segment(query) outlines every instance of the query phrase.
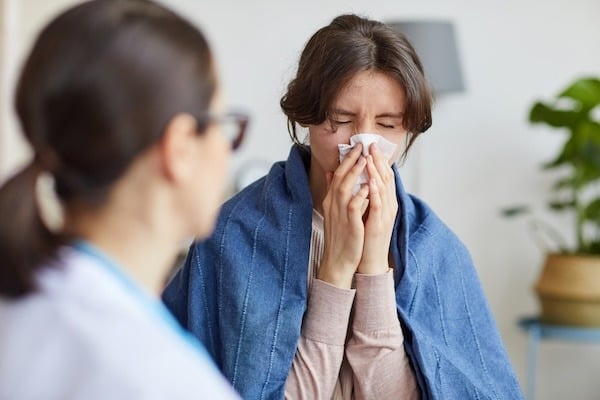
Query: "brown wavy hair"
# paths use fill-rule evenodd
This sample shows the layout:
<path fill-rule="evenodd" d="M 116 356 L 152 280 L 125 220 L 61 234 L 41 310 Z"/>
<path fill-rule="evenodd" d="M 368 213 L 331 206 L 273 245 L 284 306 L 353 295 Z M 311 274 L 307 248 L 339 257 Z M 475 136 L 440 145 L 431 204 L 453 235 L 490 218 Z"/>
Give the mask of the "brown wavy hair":
<path fill-rule="evenodd" d="M 285 95 L 281 98 L 280 105 L 288 120 L 288 130 L 293 143 L 302 144 L 297 135 L 297 125 L 319 125 L 328 119 L 330 107 L 340 91 L 356 73 L 367 70 L 380 71 L 396 79 L 405 90 L 407 103 L 405 112 L 404 126 L 409 132 L 406 153 L 418 135 L 426 131 L 432 124 L 431 110 L 433 99 L 431 90 L 425 78 L 421 63 L 413 47 L 403 35 L 383 23 L 354 15 L 342 15 L 337 17 L 328 25 L 320 29 L 310 38 L 301 55 L 296 76 L 289 84 Z"/>

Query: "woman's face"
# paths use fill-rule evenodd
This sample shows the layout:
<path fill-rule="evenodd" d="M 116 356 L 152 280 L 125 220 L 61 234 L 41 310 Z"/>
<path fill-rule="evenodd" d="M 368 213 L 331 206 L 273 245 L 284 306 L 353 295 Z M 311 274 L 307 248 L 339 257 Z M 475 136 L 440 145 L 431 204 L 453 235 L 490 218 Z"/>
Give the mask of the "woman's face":
<path fill-rule="evenodd" d="M 403 116 L 405 108 L 406 98 L 404 89 L 395 79 L 384 73 L 377 71 L 361 71 L 354 76 L 345 87 L 341 89 L 330 108 L 330 119 L 318 125 L 309 126 L 309 138 L 312 156 L 311 167 L 311 173 L 317 172 L 322 173 L 334 171 L 339 164 L 338 144 L 346 144 L 350 143 L 350 137 L 358 133 L 375 133 L 398 145 L 390 163 L 396 161 L 404 150 L 407 133 L 403 123 Z"/>

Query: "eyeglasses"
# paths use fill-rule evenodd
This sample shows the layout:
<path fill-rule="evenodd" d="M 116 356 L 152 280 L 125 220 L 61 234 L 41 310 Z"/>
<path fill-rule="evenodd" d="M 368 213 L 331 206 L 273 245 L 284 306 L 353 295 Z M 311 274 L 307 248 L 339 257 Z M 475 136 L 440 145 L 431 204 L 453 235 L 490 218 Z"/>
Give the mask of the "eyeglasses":
<path fill-rule="evenodd" d="M 197 118 L 198 131 L 204 131 L 210 124 L 218 124 L 224 137 L 231 143 L 231 149 L 234 150 L 238 149 L 244 138 L 249 120 L 249 116 L 245 113 L 237 111 L 231 111 L 223 114 L 215 114 L 207 112 L 201 117 Z"/>

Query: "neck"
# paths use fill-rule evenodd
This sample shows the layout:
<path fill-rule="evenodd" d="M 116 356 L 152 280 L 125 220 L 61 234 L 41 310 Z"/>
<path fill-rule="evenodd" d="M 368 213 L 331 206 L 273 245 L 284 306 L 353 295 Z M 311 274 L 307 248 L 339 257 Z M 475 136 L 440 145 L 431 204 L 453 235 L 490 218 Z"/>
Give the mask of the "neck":
<path fill-rule="evenodd" d="M 161 293 L 165 283 L 166 276 L 172 267 L 177 254 L 181 249 L 180 243 L 172 239 L 177 236 L 162 229 L 157 229 L 158 224 L 156 218 L 154 221 L 140 218 L 140 210 L 124 209 L 118 210 L 102 210 L 80 214 L 67 220 L 69 231 L 74 233 L 74 235 L 88 241 L 117 262 L 119 266 L 139 284 L 157 296 Z M 164 228 L 170 225 L 165 223 Z"/>

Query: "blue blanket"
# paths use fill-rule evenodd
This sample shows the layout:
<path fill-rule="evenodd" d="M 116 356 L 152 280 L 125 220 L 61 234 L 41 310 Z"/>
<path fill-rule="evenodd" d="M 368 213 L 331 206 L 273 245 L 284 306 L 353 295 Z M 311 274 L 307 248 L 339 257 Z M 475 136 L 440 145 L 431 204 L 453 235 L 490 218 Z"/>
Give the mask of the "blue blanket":
<path fill-rule="evenodd" d="M 287 161 L 274 164 L 269 174 L 230 199 L 222 208 L 214 234 L 207 240 L 192 246 L 184 265 L 163 294 L 164 301 L 181 323 L 203 342 L 224 374 L 245 399 L 283 399 L 286 378 L 293 360 L 307 302 L 307 273 L 311 231 L 312 204 L 307 175 L 309 156 L 300 146 L 293 146 Z M 397 309 L 405 337 L 405 348 L 415 372 L 423 399 L 491 399 L 504 400 L 521 399 L 522 395 L 482 290 L 470 256 L 462 243 L 423 202 L 405 192 L 395 167 L 399 209 L 391 246 L 397 268 L 395 274 Z"/>

